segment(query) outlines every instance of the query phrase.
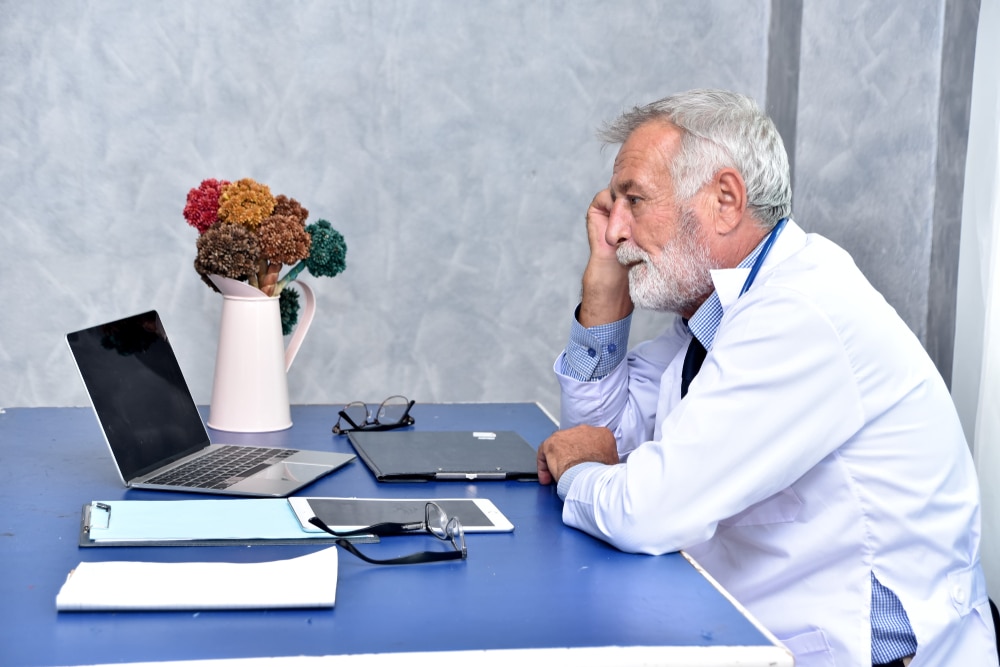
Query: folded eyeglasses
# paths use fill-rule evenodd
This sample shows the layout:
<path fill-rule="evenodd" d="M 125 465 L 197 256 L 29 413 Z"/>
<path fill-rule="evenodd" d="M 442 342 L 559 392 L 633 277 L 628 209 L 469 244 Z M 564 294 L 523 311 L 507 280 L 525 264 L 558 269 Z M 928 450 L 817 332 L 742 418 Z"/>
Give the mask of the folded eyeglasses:
<path fill-rule="evenodd" d="M 353 431 L 382 431 L 405 427 L 415 423 L 415 419 L 409 414 L 415 402 L 399 394 L 385 399 L 374 412 L 369 410 L 368 405 L 364 402 L 358 401 L 347 404 L 338 413 L 339 417 L 337 422 L 332 429 L 335 434 L 343 434 Z"/>
<path fill-rule="evenodd" d="M 364 561 L 374 564 L 415 564 L 468 558 L 462 524 L 457 517 L 449 517 L 435 502 L 428 502 L 425 506 L 425 518 L 423 522 L 401 523 L 384 522 L 363 528 L 346 531 L 335 531 L 315 515 L 309 522 L 326 532 L 338 538 L 335 543 Z M 387 559 L 375 559 L 364 554 L 346 538 L 372 535 L 380 537 L 412 534 L 426 532 L 443 541 L 449 541 L 454 548 L 454 551 L 424 551 L 405 556 Z"/>

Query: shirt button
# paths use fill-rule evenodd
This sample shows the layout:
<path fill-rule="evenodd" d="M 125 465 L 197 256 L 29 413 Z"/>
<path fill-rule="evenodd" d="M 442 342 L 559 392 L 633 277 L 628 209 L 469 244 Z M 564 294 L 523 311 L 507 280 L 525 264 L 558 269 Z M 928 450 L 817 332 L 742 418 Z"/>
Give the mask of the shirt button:
<path fill-rule="evenodd" d="M 953 586 L 952 596 L 954 601 L 960 604 L 964 604 L 966 600 L 965 590 L 960 586 Z"/>
<path fill-rule="evenodd" d="M 613 344 L 609 344 L 607 348 L 609 353 L 613 353 L 616 351 L 617 347 L 616 345 L 612 343 Z"/>
<path fill-rule="evenodd" d="M 596 357 L 597 353 L 593 348 L 588 348 L 587 353 L 591 358 Z"/>

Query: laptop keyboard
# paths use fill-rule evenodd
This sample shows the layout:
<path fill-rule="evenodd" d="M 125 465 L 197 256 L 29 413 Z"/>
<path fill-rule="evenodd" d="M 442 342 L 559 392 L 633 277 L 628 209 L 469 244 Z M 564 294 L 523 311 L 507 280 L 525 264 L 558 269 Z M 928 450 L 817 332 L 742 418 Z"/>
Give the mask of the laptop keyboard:
<path fill-rule="evenodd" d="M 148 479 L 146 483 L 210 489 L 224 489 L 268 467 L 276 461 L 289 457 L 297 451 L 291 449 L 224 445 L 211 453 L 197 458 L 182 465 Z"/>

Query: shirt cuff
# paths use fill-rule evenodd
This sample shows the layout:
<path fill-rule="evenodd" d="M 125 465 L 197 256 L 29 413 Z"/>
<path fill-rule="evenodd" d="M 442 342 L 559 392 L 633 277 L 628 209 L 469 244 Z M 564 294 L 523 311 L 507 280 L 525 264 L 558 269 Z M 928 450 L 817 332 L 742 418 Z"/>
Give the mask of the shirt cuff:
<path fill-rule="evenodd" d="M 561 477 L 557 485 L 557 492 L 561 500 L 565 501 L 571 486 L 576 477 L 582 472 L 587 469 L 605 465 L 597 462 L 585 462 L 573 466 L 565 471 Z"/>
<path fill-rule="evenodd" d="M 631 314 L 618 321 L 589 328 L 583 327 L 578 321 L 579 306 L 572 321 L 569 343 L 562 358 L 561 370 L 562 374 L 580 381 L 592 381 L 601 379 L 610 373 L 626 357 L 630 328 Z"/>

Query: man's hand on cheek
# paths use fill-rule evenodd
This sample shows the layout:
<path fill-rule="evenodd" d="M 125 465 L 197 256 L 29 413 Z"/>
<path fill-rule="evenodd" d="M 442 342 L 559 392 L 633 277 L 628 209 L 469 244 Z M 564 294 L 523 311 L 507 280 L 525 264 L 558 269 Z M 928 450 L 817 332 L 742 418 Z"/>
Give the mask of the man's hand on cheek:
<path fill-rule="evenodd" d="M 539 447 L 537 459 L 540 485 L 557 483 L 565 471 L 575 465 L 587 462 L 595 462 L 611 465 L 617 464 L 619 460 L 616 443 L 613 434 L 606 428 L 587 425 L 580 425 L 575 427 L 555 432 Z"/>

